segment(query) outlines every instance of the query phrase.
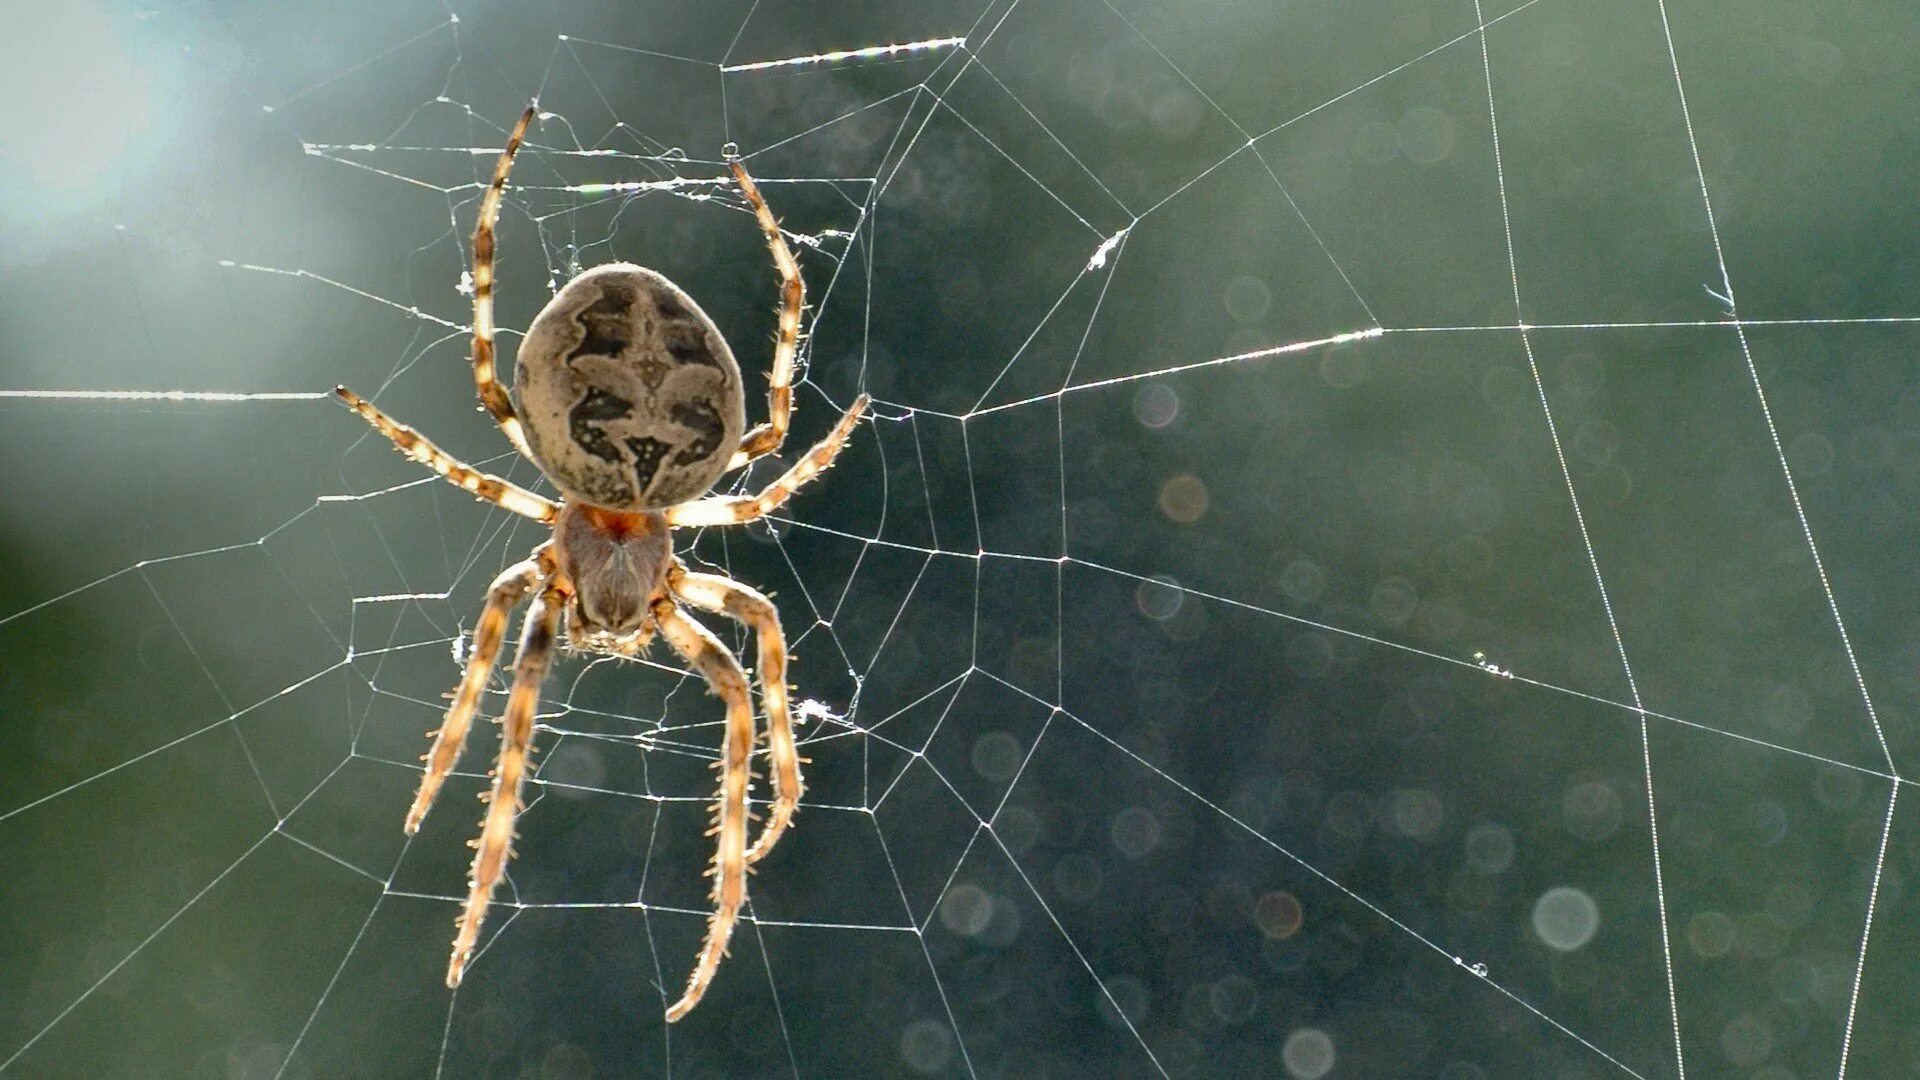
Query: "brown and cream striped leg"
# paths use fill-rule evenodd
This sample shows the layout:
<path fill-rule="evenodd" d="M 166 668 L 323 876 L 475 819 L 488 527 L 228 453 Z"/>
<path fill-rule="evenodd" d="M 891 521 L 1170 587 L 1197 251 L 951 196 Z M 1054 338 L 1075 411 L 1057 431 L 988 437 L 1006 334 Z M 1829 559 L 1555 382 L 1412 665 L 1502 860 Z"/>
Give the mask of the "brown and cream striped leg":
<path fill-rule="evenodd" d="M 518 797 L 527 771 L 540 688 L 550 663 L 568 594 L 550 580 L 528 610 L 515 667 L 514 681 L 502 720 L 502 744 L 490 791 L 483 796 L 488 802 L 470 876 L 470 893 L 458 925 L 447 975 L 447 986 L 458 987 L 474 948 L 493 893 L 509 860 L 517 815 L 522 808 Z"/>
<path fill-rule="evenodd" d="M 538 109 L 529 105 L 515 125 L 497 162 L 489 185 L 482 199 L 472 242 L 473 322 L 471 356 L 478 397 L 517 451 L 532 460 L 522 427 L 506 388 L 498 380 L 495 368 L 494 286 L 496 236 L 495 227 L 507 179 L 514 158 Z"/>
<path fill-rule="evenodd" d="M 804 280 L 797 261 L 785 241 L 778 224 L 754 181 L 737 159 L 728 163 L 765 236 L 782 283 L 781 301 L 769 387 L 769 420 L 748 432 L 728 464 L 728 470 L 739 468 L 763 455 L 776 451 L 783 443 L 790 423 L 794 366 L 801 334 L 801 322 L 806 305 Z"/>
<path fill-rule="evenodd" d="M 452 457 L 414 429 L 394 420 L 377 407 L 344 386 L 336 386 L 334 393 L 349 407 L 390 440 L 403 455 L 426 466 L 439 475 L 479 498 L 538 521 L 551 524 L 558 515 L 559 505 L 502 478 L 477 471 Z"/>
<path fill-rule="evenodd" d="M 667 641 L 708 683 L 712 692 L 726 704 L 727 721 L 720 762 L 721 778 L 713 831 L 718 837 L 714 861 L 708 872 L 714 879 L 712 896 L 714 908 L 702 949 L 682 997 L 665 1012 L 668 1023 L 681 1019 L 700 1002 L 727 950 L 746 892 L 747 795 L 751 754 L 755 740 L 752 706 L 746 676 L 733 654 L 709 630 L 682 614 L 670 599 L 661 598 L 654 602 L 654 617 Z"/>
<path fill-rule="evenodd" d="M 831 466 L 867 407 L 869 398 L 864 393 L 858 397 L 829 434 L 818 443 L 788 471 L 756 496 L 724 496 L 705 499 L 668 508 L 664 513 L 670 525 L 677 527 L 699 527 L 745 523 L 764 516 L 785 503 L 797 489 L 814 479 Z"/>
<path fill-rule="evenodd" d="M 408 836 L 416 833 L 441 788 L 445 778 L 459 758 L 482 695 L 487 686 L 501 646 L 511 609 L 520 602 L 538 581 L 552 574 L 554 566 L 551 543 L 541 545 L 530 558 L 508 568 L 494 580 L 473 633 L 472 648 L 458 689 L 435 738 L 429 753 L 422 756 L 428 763 L 419 788 L 403 827 Z"/>
<path fill-rule="evenodd" d="M 786 680 L 787 650 L 776 607 L 767 597 L 751 587 L 720 575 L 687 572 L 676 562 L 668 584 L 673 593 L 696 607 L 732 618 L 754 630 L 758 647 L 758 675 L 766 720 L 773 795 L 770 816 L 746 854 L 748 864 L 757 862 L 770 851 L 790 825 L 804 789 L 792 726 Z"/>

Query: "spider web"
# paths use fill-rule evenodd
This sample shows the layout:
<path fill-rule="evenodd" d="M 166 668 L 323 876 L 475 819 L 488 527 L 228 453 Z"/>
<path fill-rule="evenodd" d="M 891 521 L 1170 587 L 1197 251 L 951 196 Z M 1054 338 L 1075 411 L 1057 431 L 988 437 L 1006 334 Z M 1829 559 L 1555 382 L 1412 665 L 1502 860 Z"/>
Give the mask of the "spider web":
<path fill-rule="evenodd" d="M 10 96 L 57 101 L 6 142 L 8 576 L 0 602 L 11 782 L 0 806 L 5 881 L 0 1075 L 43 1076 L 1715 1076 L 1884 1075 L 1915 1054 L 1914 820 L 1903 777 L 1915 753 L 1914 503 L 1920 484 L 1910 201 L 1891 195 L 1916 164 L 1910 12 L 1569 0 L 1150 5 L 1114 0 L 623 8 L 566 1 L 533 10 L 410 3 L 268 10 L 207 4 L 63 17 Z M 398 827 L 489 580 L 540 540 L 540 530 L 420 473 L 326 398 L 343 381 L 465 460 L 542 487 L 472 404 L 465 238 L 505 126 L 531 98 L 544 113 L 515 170 L 501 226 L 502 354 L 552 290 L 581 268 L 620 258 L 658 267 L 695 295 L 763 381 L 775 278 L 720 156 L 737 145 L 799 250 L 813 301 L 788 462 L 861 390 L 876 404 L 839 465 L 768 524 L 683 536 L 688 561 L 773 591 L 793 646 L 809 789 L 797 827 L 752 881 L 751 907 L 708 999 L 681 1025 L 661 1023 L 702 935 L 718 704 L 675 662 L 564 657 L 545 690 L 520 848 L 462 988 L 441 985 L 491 740 L 485 726 L 417 838 Z"/>

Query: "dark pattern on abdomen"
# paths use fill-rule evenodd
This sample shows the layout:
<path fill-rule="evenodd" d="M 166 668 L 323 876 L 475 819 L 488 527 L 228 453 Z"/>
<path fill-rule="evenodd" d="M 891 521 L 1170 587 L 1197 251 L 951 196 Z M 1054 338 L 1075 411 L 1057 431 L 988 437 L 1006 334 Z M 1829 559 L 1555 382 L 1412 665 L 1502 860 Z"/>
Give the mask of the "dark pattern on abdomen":
<path fill-rule="evenodd" d="M 672 320 L 690 319 L 690 313 L 673 291 L 665 288 L 654 291 L 652 298 L 656 308 L 662 318 Z"/>
<path fill-rule="evenodd" d="M 613 283 L 605 283 L 600 286 L 601 294 L 599 298 L 579 311 L 575 318 L 583 333 L 581 343 L 564 358 L 569 364 L 584 355 L 619 356 L 630 344 L 630 311 L 635 301 L 635 293 L 630 287 Z"/>
<path fill-rule="evenodd" d="M 633 403 L 598 387 L 590 387 L 579 402 L 569 412 L 569 433 L 573 442 L 589 453 L 603 460 L 618 464 L 621 460 L 621 454 L 601 426 L 604 422 L 621 419 L 630 415 L 633 410 Z"/>
<path fill-rule="evenodd" d="M 694 439 L 683 447 L 673 460 L 676 465 L 688 465 L 710 458 L 725 439 L 725 424 L 718 412 L 711 403 L 704 401 L 693 401 L 673 405 L 671 414 L 674 421 L 696 432 Z"/>
<path fill-rule="evenodd" d="M 625 443 L 634 458 L 633 467 L 638 497 L 645 498 L 661 465 L 672 448 L 671 444 L 647 436 L 634 436 L 626 438 Z"/>
<path fill-rule="evenodd" d="M 682 321 L 663 321 L 658 332 L 667 352 L 679 365 L 699 365 L 713 368 L 724 372 L 725 368 L 715 354 L 709 343 L 706 329 L 702 324 L 690 320 Z"/>

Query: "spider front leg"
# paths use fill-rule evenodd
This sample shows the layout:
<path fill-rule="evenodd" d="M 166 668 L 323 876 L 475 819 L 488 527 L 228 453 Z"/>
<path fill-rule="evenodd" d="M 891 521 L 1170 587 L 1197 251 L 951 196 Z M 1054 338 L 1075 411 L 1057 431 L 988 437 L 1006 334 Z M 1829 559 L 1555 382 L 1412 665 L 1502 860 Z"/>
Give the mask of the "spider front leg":
<path fill-rule="evenodd" d="M 718 836 L 715 860 L 708 872 L 714 879 L 712 898 L 716 906 L 698 959 L 682 997 L 665 1012 L 667 1022 L 680 1020 L 701 1000 L 726 952 L 746 893 L 747 794 L 750 760 L 755 740 L 752 706 L 745 673 L 729 649 L 706 628 L 683 615 L 670 599 L 660 598 L 654 602 L 653 615 L 668 643 L 707 681 L 712 692 L 726 703 L 727 723 L 720 762 L 721 780 L 712 833 Z"/>
<path fill-rule="evenodd" d="M 405 456 L 426 466 L 437 474 L 479 498 L 543 523 L 553 524 L 559 512 L 559 505 L 499 477 L 477 471 L 448 454 L 415 430 L 394 420 L 377 407 L 344 386 L 336 386 L 335 395 L 393 443 L 396 449 Z"/>
<path fill-rule="evenodd" d="M 750 865 L 764 858 L 790 826 L 803 790 L 790 712 L 786 676 L 788 654 L 777 611 L 770 598 L 741 583 L 719 575 L 687 572 L 676 562 L 668 580 L 673 594 L 702 609 L 724 615 L 753 629 L 758 642 L 758 675 L 766 718 L 773 796 L 771 814 L 745 858 Z"/>
<path fill-rule="evenodd" d="M 818 443 L 786 473 L 757 495 L 749 497 L 729 496 L 710 498 L 669 508 L 664 513 L 670 525 L 678 527 L 698 527 L 746 523 L 764 516 L 783 504 L 802 486 L 814 479 L 831 466 L 867 407 L 870 398 L 863 394 L 858 397 L 829 434 Z"/>
<path fill-rule="evenodd" d="M 538 109 L 529 105 L 515 125 L 497 162 L 489 185 L 482 199 L 472 243 L 473 329 L 471 347 L 471 359 L 479 399 L 517 451 L 529 459 L 533 457 L 508 392 L 497 378 L 495 367 L 495 340 L 493 288 L 495 277 L 496 221 L 513 160 Z"/>
<path fill-rule="evenodd" d="M 555 565 L 551 544 L 542 544 L 530 558 L 508 568 L 494 580 L 473 634 L 472 649 L 458 688 L 426 758 L 428 762 L 419 790 L 405 820 L 404 831 L 413 836 L 433 804 L 445 778 L 459 758 L 474 715 L 495 664 L 511 609 L 518 604 L 539 580 L 552 574 Z"/>
<path fill-rule="evenodd" d="M 805 304 L 805 285 L 799 266 L 760 190 L 739 161 L 733 160 L 728 163 L 763 232 L 782 281 L 782 294 L 769 387 L 769 420 L 748 432 L 726 467 L 730 471 L 778 449 L 784 442 L 791 416 L 793 374 Z"/>
<path fill-rule="evenodd" d="M 469 897 L 460 919 L 447 974 L 447 986 L 457 988 L 474 949 L 492 895 L 510 858 L 515 822 L 521 807 L 519 795 L 527 770 L 540 687 L 546 676 L 568 596 L 564 589 L 549 581 L 528 611 L 516 661 L 514 681 L 502 719 L 502 743 L 485 814 L 471 872 Z"/>

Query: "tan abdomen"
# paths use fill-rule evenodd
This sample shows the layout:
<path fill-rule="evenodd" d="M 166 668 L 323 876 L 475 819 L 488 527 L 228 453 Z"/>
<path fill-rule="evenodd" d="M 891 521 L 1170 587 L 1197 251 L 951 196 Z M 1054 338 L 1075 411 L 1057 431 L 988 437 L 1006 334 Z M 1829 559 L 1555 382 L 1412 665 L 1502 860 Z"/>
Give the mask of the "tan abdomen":
<path fill-rule="evenodd" d="M 610 264 L 587 271 L 564 287 L 533 321 L 516 359 L 515 395 L 530 446 L 543 472 L 571 498 L 627 512 L 657 509 L 696 499 L 711 488 L 739 443 L 745 420 L 740 370 L 721 334 L 695 302 L 662 274 L 632 264 Z"/>

